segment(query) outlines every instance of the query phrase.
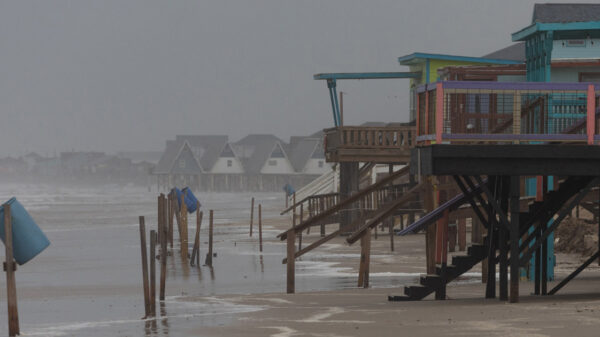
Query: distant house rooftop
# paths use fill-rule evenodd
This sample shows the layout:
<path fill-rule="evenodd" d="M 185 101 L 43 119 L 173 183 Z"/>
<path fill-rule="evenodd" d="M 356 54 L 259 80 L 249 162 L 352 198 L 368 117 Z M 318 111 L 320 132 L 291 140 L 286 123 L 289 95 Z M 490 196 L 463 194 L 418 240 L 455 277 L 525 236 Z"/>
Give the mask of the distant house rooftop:
<path fill-rule="evenodd" d="M 498 50 L 488 54 L 484 55 L 483 58 L 498 59 L 509 60 L 521 62 L 525 62 L 526 58 L 525 49 L 525 42 L 518 42 L 506 47 Z"/>

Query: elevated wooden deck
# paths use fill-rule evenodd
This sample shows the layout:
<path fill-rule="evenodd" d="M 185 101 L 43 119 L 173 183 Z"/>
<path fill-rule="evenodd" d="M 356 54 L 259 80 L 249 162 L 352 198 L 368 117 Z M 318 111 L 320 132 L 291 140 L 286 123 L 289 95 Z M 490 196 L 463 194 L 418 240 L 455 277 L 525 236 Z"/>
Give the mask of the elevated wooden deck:
<path fill-rule="evenodd" d="M 396 164 L 407 164 L 410 160 L 410 150 L 415 142 L 415 126 L 384 126 L 380 127 L 364 126 L 344 126 L 327 129 L 324 130 L 325 136 L 325 154 L 327 162 L 366 162 Z"/>

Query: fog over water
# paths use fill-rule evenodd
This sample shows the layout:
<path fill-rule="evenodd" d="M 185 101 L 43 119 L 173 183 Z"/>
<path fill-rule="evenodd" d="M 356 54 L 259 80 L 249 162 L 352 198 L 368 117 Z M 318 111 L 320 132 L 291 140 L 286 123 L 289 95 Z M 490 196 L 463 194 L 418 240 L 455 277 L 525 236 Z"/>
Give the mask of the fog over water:
<path fill-rule="evenodd" d="M 534 1 L 398 1 L 386 0 L 364 1 L 339 0 L 321 1 L 264 0 L 244 1 L 176 1 L 138 0 L 134 1 L 15 1 L 0 3 L 0 43 L 2 50 L 0 65 L 0 156 L 19 155 L 34 151 L 46 156 L 73 149 L 87 151 L 162 150 L 166 139 L 178 134 L 227 133 L 234 141 L 249 133 L 273 133 L 285 139 L 291 135 L 306 135 L 332 124 L 326 84 L 312 80 L 312 74 L 320 72 L 384 71 L 407 70 L 397 64 L 397 57 L 417 51 L 479 56 L 510 44 L 510 34 L 529 24 Z M 383 81 L 350 81 L 342 83 L 341 90 L 349 92 L 345 99 L 345 119 L 347 123 L 360 123 L 367 120 L 406 121 L 408 117 L 408 80 L 387 80 Z"/>

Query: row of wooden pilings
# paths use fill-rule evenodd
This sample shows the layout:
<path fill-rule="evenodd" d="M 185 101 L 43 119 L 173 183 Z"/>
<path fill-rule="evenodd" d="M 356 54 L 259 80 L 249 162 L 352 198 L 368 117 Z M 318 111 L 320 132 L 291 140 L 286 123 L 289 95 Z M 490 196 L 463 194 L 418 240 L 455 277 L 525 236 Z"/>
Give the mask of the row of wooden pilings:
<path fill-rule="evenodd" d="M 174 230 L 174 218 L 177 223 L 180 245 L 180 257 L 186 264 L 189 257 L 190 264 L 200 266 L 200 232 L 203 214 L 200 210 L 200 203 L 197 204 L 196 215 L 196 229 L 191 256 L 189 256 L 188 245 L 188 210 L 184 201 L 185 195 L 182 195 L 179 201 L 174 193 L 169 193 L 166 197 L 163 193 L 158 196 L 157 219 L 157 230 L 150 230 L 150 246 L 148 255 L 146 235 L 146 225 L 144 216 L 139 216 L 139 226 L 141 250 L 143 285 L 145 318 L 156 316 L 156 273 L 157 245 L 159 246 L 160 268 L 159 301 L 164 301 L 166 284 L 167 268 L 167 258 L 173 252 Z M 213 224 L 214 212 L 210 209 L 209 218 L 208 251 L 205 258 L 205 265 L 212 267 L 213 249 Z M 171 252 L 167 251 L 170 244 Z"/>
<path fill-rule="evenodd" d="M 159 250 L 160 266 L 159 300 L 164 302 L 165 294 L 167 270 L 166 265 L 167 257 L 173 252 L 174 230 L 174 224 L 177 223 L 180 245 L 180 257 L 186 264 L 188 257 L 191 266 L 200 266 L 200 232 L 203 216 L 198 202 L 196 212 L 196 229 L 194 237 L 194 242 L 191 255 L 188 251 L 188 210 L 184 200 L 185 194 L 181 196 L 181 200 L 178 201 L 174 193 L 170 193 L 166 196 L 161 193 L 158 198 L 157 215 L 158 213 L 157 230 L 149 230 L 150 240 L 149 257 L 146 236 L 146 227 L 144 215 L 139 217 L 139 223 L 141 250 L 143 285 L 144 298 L 145 318 L 156 317 L 156 269 L 157 245 Z M 209 214 L 208 249 L 205 259 L 204 265 L 212 267 L 214 254 L 213 249 L 213 228 L 214 212 L 210 209 Z M 258 221 L 259 251 L 263 252 L 262 227 L 262 205 L 258 204 Z M 255 201 L 252 197 L 249 236 L 253 237 L 254 207 Z M 171 252 L 167 250 L 170 244 Z"/>

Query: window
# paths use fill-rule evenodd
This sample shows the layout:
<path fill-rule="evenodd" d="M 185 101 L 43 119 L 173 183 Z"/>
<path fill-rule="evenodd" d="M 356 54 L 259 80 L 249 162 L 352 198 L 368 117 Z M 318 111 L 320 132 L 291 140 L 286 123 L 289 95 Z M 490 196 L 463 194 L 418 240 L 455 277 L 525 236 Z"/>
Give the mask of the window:
<path fill-rule="evenodd" d="M 275 160 L 269 160 L 268 163 L 269 166 L 277 166 L 277 161 Z"/>
<path fill-rule="evenodd" d="M 186 165 L 185 159 L 180 159 L 179 162 L 179 168 L 183 169 L 187 166 Z"/>
<path fill-rule="evenodd" d="M 324 162 L 320 160 L 319 162 L 318 160 L 318 167 L 321 168 L 324 166 Z"/>
<path fill-rule="evenodd" d="M 227 160 L 227 167 L 232 167 L 232 160 Z"/>

